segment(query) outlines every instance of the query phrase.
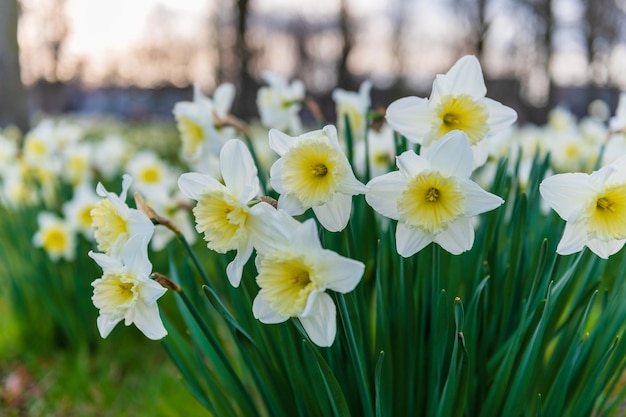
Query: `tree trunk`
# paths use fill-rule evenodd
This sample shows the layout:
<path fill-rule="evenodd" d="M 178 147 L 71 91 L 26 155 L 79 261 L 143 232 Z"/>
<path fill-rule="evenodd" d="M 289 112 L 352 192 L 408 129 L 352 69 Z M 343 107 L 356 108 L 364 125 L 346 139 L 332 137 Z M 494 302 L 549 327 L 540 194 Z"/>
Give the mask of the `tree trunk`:
<path fill-rule="evenodd" d="M 0 0 L 0 128 L 11 124 L 17 126 L 25 133 L 29 128 L 29 122 L 25 88 L 22 83 L 20 75 L 19 52 L 17 37 L 18 15 L 18 0 Z"/>

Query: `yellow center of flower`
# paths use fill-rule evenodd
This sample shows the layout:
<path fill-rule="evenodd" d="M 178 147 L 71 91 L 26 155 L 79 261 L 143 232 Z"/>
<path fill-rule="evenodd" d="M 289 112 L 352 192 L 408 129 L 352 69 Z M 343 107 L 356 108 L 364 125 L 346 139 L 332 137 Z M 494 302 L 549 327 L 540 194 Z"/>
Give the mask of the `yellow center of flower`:
<path fill-rule="evenodd" d="M 151 165 L 146 167 L 139 173 L 138 177 L 138 181 L 147 184 L 157 184 L 160 180 L 161 176 L 161 172 L 158 166 Z"/>
<path fill-rule="evenodd" d="M 122 318 L 127 310 L 134 304 L 139 296 L 138 281 L 130 275 L 125 273 L 108 273 L 93 283 L 94 291 L 92 298 L 95 306 L 100 310 L 102 315 L 108 315 L 114 318 Z"/>
<path fill-rule="evenodd" d="M 93 221 L 91 212 L 92 210 L 95 206 L 90 204 L 85 206 L 79 211 L 78 216 L 78 222 L 81 228 L 83 229 L 87 229 L 91 227 Z"/>
<path fill-rule="evenodd" d="M 449 224 L 463 214 L 464 206 L 464 195 L 454 178 L 446 177 L 436 172 L 424 172 L 408 181 L 407 185 L 398 202 L 398 208 L 400 216 L 400 221 L 411 227 L 418 227 L 427 233 L 436 234 L 446 230 Z"/>
<path fill-rule="evenodd" d="M 303 312 L 310 294 L 315 288 L 311 266 L 307 264 L 302 256 L 292 256 L 281 254 L 267 256 L 262 259 L 257 280 L 262 297 L 267 301 L 273 311 L 284 317 L 297 317 Z"/>
<path fill-rule="evenodd" d="M 331 145 L 325 137 L 300 143 L 283 156 L 283 183 L 286 191 L 294 194 L 306 208 L 321 205 L 332 199 L 338 185 L 346 175 L 347 170 L 343 162 L 341 151 Z"/>
<path fill-rule="evenodd" d="M 248 211 L 247 207 L 241 206 L 238 201 L 225 190 L 219 190 L 202 195 L 193 211 L 196 221 L 196 228 L 198 232 L 204 234 L 204 238 L 209 248 L 217 252 L 222 253 L 238 248 L 240 240 L 246 238 L 248 234 L 245 228 L 248 216 Z"/>
<path fill-rule="evenodd" d="M 202 126 L 186 116 L 177 116 L 178 128 L 181 134 L 182 145 L 183 147 L 183 152 L 188 155 L 194 155 L 204 138 L 204 132 Z"/>
<path fill-rule="evenodd" d="M 55 253 L 59 254 L 65 251 L 69 242 L 69 240 L 66 229 L 60 225 L 54 225 L 48 227 L 42 231 L 42 245 L 45 250 L 51 253 Z"/>
<path fill-rule="evenodd" d="M 444 96 L 441 100 L 436 110 L 438 128 L 433 139 L 439 138 L 454 130 L 459 130 L 464 132 L 468 137 L 472 145 L 476 145 L 479 142 L 487 135 L 489 128 L 487 124 L 488 116 L 487 106 L 483 103 L 475 100 L 469 95 L 461 95 L 457 96 Z"/>
<path fill-rule="evenodd" d="M 595 238 L 606 241 L 617 239 L 626 239 L 626 184 L 609 188 L 597 198 L 591 208 L 591 215 L 588 223 L 590 234 Z"/>
<path fill-rule="evenodd" d="M 94 229 L 94 236 L 98 245 L 98 250 L 109 254 L 112 247 L 122 234 L 127 234 L 128 232 L 126 220 L 122 218 L 110 200 L 106 199 L 101 199 L 90 212 L 92 219 L 92 226 Z"/>

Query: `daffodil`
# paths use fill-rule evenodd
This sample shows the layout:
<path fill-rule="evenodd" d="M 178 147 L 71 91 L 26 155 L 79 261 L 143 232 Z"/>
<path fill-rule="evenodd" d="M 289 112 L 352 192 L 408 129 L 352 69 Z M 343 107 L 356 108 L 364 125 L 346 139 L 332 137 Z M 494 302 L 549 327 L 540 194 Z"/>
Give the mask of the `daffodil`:
<path fill-rule="evenodd" d="M 97 326 L 102 337 L 106 338 L 117 324 L 123 320 L 126 326 L 133 324 L 147 337 L 153 340 L 157 340 L 166 336 L 167 332 L 160 318 L 157 301 L 167 290 L 150 278 L 152 267 L 147 255 L 147 248 L 148 240 L 142 236 L 135 236 L 126 242 L 119 256 L 111 256 L 101 253 L 89 252 L 89 256 L 103 269 L 103 275 L 91 283 L 94 289 L 92 299 L 93 303 L 99 310 L 99 315 L 97 319 Z"/>
<path fill-rule="evenodd" d="M 219 253 L 224 253 L 231 250 L 237 250 L 237 254 L 232 262 L 227 266 L 227 275 L 232 285 L 236 287 L 240 284 L 243 267 L 250 257 L 253 249 L 252 243 L 247 225 L 250 210 L 248 204 L 258 195 L 260 188 L 256 167 L 249 151 L 245 144 L 237 139 L 231 139 L 225 144 L 220 153 L 220 167 L 223 184 L 217 179 L 211 176 L 194 172 L 182 174 L 178 181 L 179 188 L 185 196 L 197 201 L 196 205 L 193 210 L 196 222 L 196 230 L 203 234 L 209 248 Z"/>
<path fill-rule="evenodd" d="M 407 151 L 397 157 L 398 171 L 391 172 L 375 178 L 368 183 L 370 189 L 366 195 L 366 201 L 378 212 L 384 216 L 398 221 L 396 232 L 396 244 L 398 253 L 406 258 L 413 255 L 432 242 L 436 243 L 452 254 L 459 254 L 470 249 L 473 245 L 474 235 L 472 217 L 500 206 L 504 202 L 501 198 L 485 191 L 470 179 L 473 158 L 469 140 L 463 131 L 454 131 L 444 136 L 426 157 L 417 155 L 412 151 Z"/>
<path fill-rule="evenodd" d="M 609 121 L 609 125 L 612 132 L 626 133 L 626 92 L 621 92 L 615 114 Z"/>
<path fill-rule="evenodd" d="M 106 190 L 104 186 L 99 182 L 96 188 L 96 192 L 102 198 L 91 211 L 92 221 L 92 226 L 94 229 L 94 237 L 98 245 L 98 250 L 104 252 L 109 255 L 115 255 L 130 238 L 137 235 L 150 239 L 154 231 L 154 226 L 148 217 L 136 209 L 129 207 L 126 203 L 127 193 L 133 178 L 129 175 L 123 175 L 122 189 L 121 193 L 117 195 Z"/>
<path fill-rule="evenodd" d="M 154 200 L 163 201 L 168 198 L 171 192 L 176 186 L 177 177 L 174 173 L 172 168 L 166 163 L 153 151 L 147 150 L 143 150 L 133 156 L 126 165 L 126 171 L 133 177 L 132 189 L 137 192 L 141 193 L 147 200 Z"/>
<path fill-rule="evenodd" d="M 273 128 L 269 133 L 270 147 L 281 156 L 270 168 L 270 181 L 273 188 L 279 193 L 278 208 L 286 210 L 291 215 L 301 215 L 307 208 L 312 208 L 319 222 L 329 231 L 339 231 L 345 229 L 350 216 L 353 195 L 362 194 L 368 189 L 354 177 L 351 167 L 337 140 L 337 132 L 335 126 L 329 125 L 320 130 L 313 131 L 296 137 L 289 136 Z"/>
<path fill-rule="evenodd" d="M 486 89 L 480 64 L 474 56 L 465 56 L 458 60 L 447 73 L 437 75 L 429 98 L 407 97 L 395 101 L 387 108 L 386 119 L 393 128 L 411 141 L 422 145 L 423 152 L 427 152 L 439 140 L 453 130 L 463 131 L 469 139 L 474 153 L 473 166 L 478 167 L 485 163 L 488 155 L 488 148 L 485 140 L 488 136 L 513 124 L 517 117 L 516 112 L 512 109 L 486 97 Z"/>
<path fill-rule="evenodd" d="M 564 233 L 557 247 L 557 254 L 566 255 L 581 251 L 586 246 L 601 258 L 607 258 L 621 249 L 626 242 L 626 156 L 623 156 L 614 162 L 590 174 L 582 173 L 568 173 L 558 174 L 545 179 L 540 185 L 540 192 L 543 198 L 558 215 L 567 222 L 565 228 Z"/>
<path fill-rule="evenodd" d="M 336 106 L 337 120 L 337 125 L 341 134 L 345 136 L 346 132 L 345 120 L 348 120 L 353 138 L 356 142 L 364 140 L 367 130 L 367 116 L 371 105 L 370 92 L 372 85 L 370 81 L 366 81 L 361 84 L 358 92 L 347 91 L 339 88 L 333 91 L 332 96 Z"/>
<path fill-rule="evenodd" d="M 260 114 L 262 125 L 269 128 L 274 128 L 288 131 L 292 134 L 299 134 L 301 131 L 301 122 L 298 114 L 302 106 L 305 96 L 305 88 L 303 83 L 299 80 L 295 80 L 290 83 L 280 75 L 269 71 L 264 71 L 261 76 L 268 85 L 260 88 L 257 93 L 256 103 Z"/>
<path fill-rule="evenodd" d="M 281 323 L 291 318 L 297 318 L 313 342 L 325 348 L 333 343 L 336 333 L 336 307 L 331 297 L 324 291 L 329 290 L 344 293 L 352 291 L 360 281 L 364 271 L 364 264 L 358 261 L 343 257 L 332 251 L 323 249 L 320 243 L 316 225 L 312 218 L 301 224 L 282 210 L 277 210 L 267 204 L 263 203 L 255 206 L 264 222 L 255 222 L 255 247 L 257 252 L 256 265 L 258 274 L 256 280 L 260 290 L 253 303 L 253 315 L 265 324 Z"/>
<path fill-rule="evenodd" d="M 91 185 L 85 183 L 74 189 L 73 197 L 63 204 L 62 211 L 67 222 L 74 228 L 79 231 L 88 239 L 93 240 L 92 217 L 91 212 L 96 206 L 101 199 L 94 191 Z"/>
<path fill-rule="evenodd" d="M 37 217 L 38 229 L 33 238 L 33 244 L 37 247 L 42 247 L 53 261 L 63 258 L 70 261 L 75 258 L 76 242 L 75 230 L 68 222 L 49 212 L 40 212 Z"/>

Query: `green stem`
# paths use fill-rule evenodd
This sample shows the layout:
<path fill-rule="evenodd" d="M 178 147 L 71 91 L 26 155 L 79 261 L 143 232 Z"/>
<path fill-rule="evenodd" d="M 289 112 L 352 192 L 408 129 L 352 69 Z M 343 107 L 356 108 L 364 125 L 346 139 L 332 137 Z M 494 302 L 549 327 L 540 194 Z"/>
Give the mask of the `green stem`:
<path fill-rule="evenodd" d="M 206 286 L 207 286 L 214 292 L 216 292 L 212 282 L 209 277 L 190 244 L 185 238 L 182 233 L 177 233 L 176 236 L 190 256 L 194 265 L 200 274 Z"/>

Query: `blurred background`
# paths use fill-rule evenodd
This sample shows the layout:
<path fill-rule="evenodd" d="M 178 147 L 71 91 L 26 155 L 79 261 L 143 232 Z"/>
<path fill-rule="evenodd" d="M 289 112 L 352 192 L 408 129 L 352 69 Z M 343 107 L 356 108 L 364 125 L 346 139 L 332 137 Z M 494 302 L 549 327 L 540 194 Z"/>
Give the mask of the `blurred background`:
<path fill-rule="evenodd" d="M 319 100 L 324 110 L 333 111 L 330 94 L 336 86 L 355 91 L 365 78 L 373 81 L 373 106 L 385 106 L 398 97 L 409 95 L 428 96 L 435 74 L 445 72 L 463 54 L 474 54 L 481 60 L 490 96 L 518 110 L 520 122 L 545 123 L 546 109 L 560 104 L 579 116 L 586 114 L 589 102 L 600 98 L 614 110 L 620 90 L 626 89 L 626 0 L 191 0 L 0 0 L 0 127 L 14 122 L 24 130 L 38 113 L 55 114 L 69 112 L 114 114 L 131 120 L 170 116 L 174 102 L 191 98 L 193 82 L 209 94 L 220 82 L 234 82 L 238 92 L 232 113 L 247 120 L 256 117 L 255 100 L 262 70 L 271 69 L 289 78 L 303 79 L 309 94 Z"/>

